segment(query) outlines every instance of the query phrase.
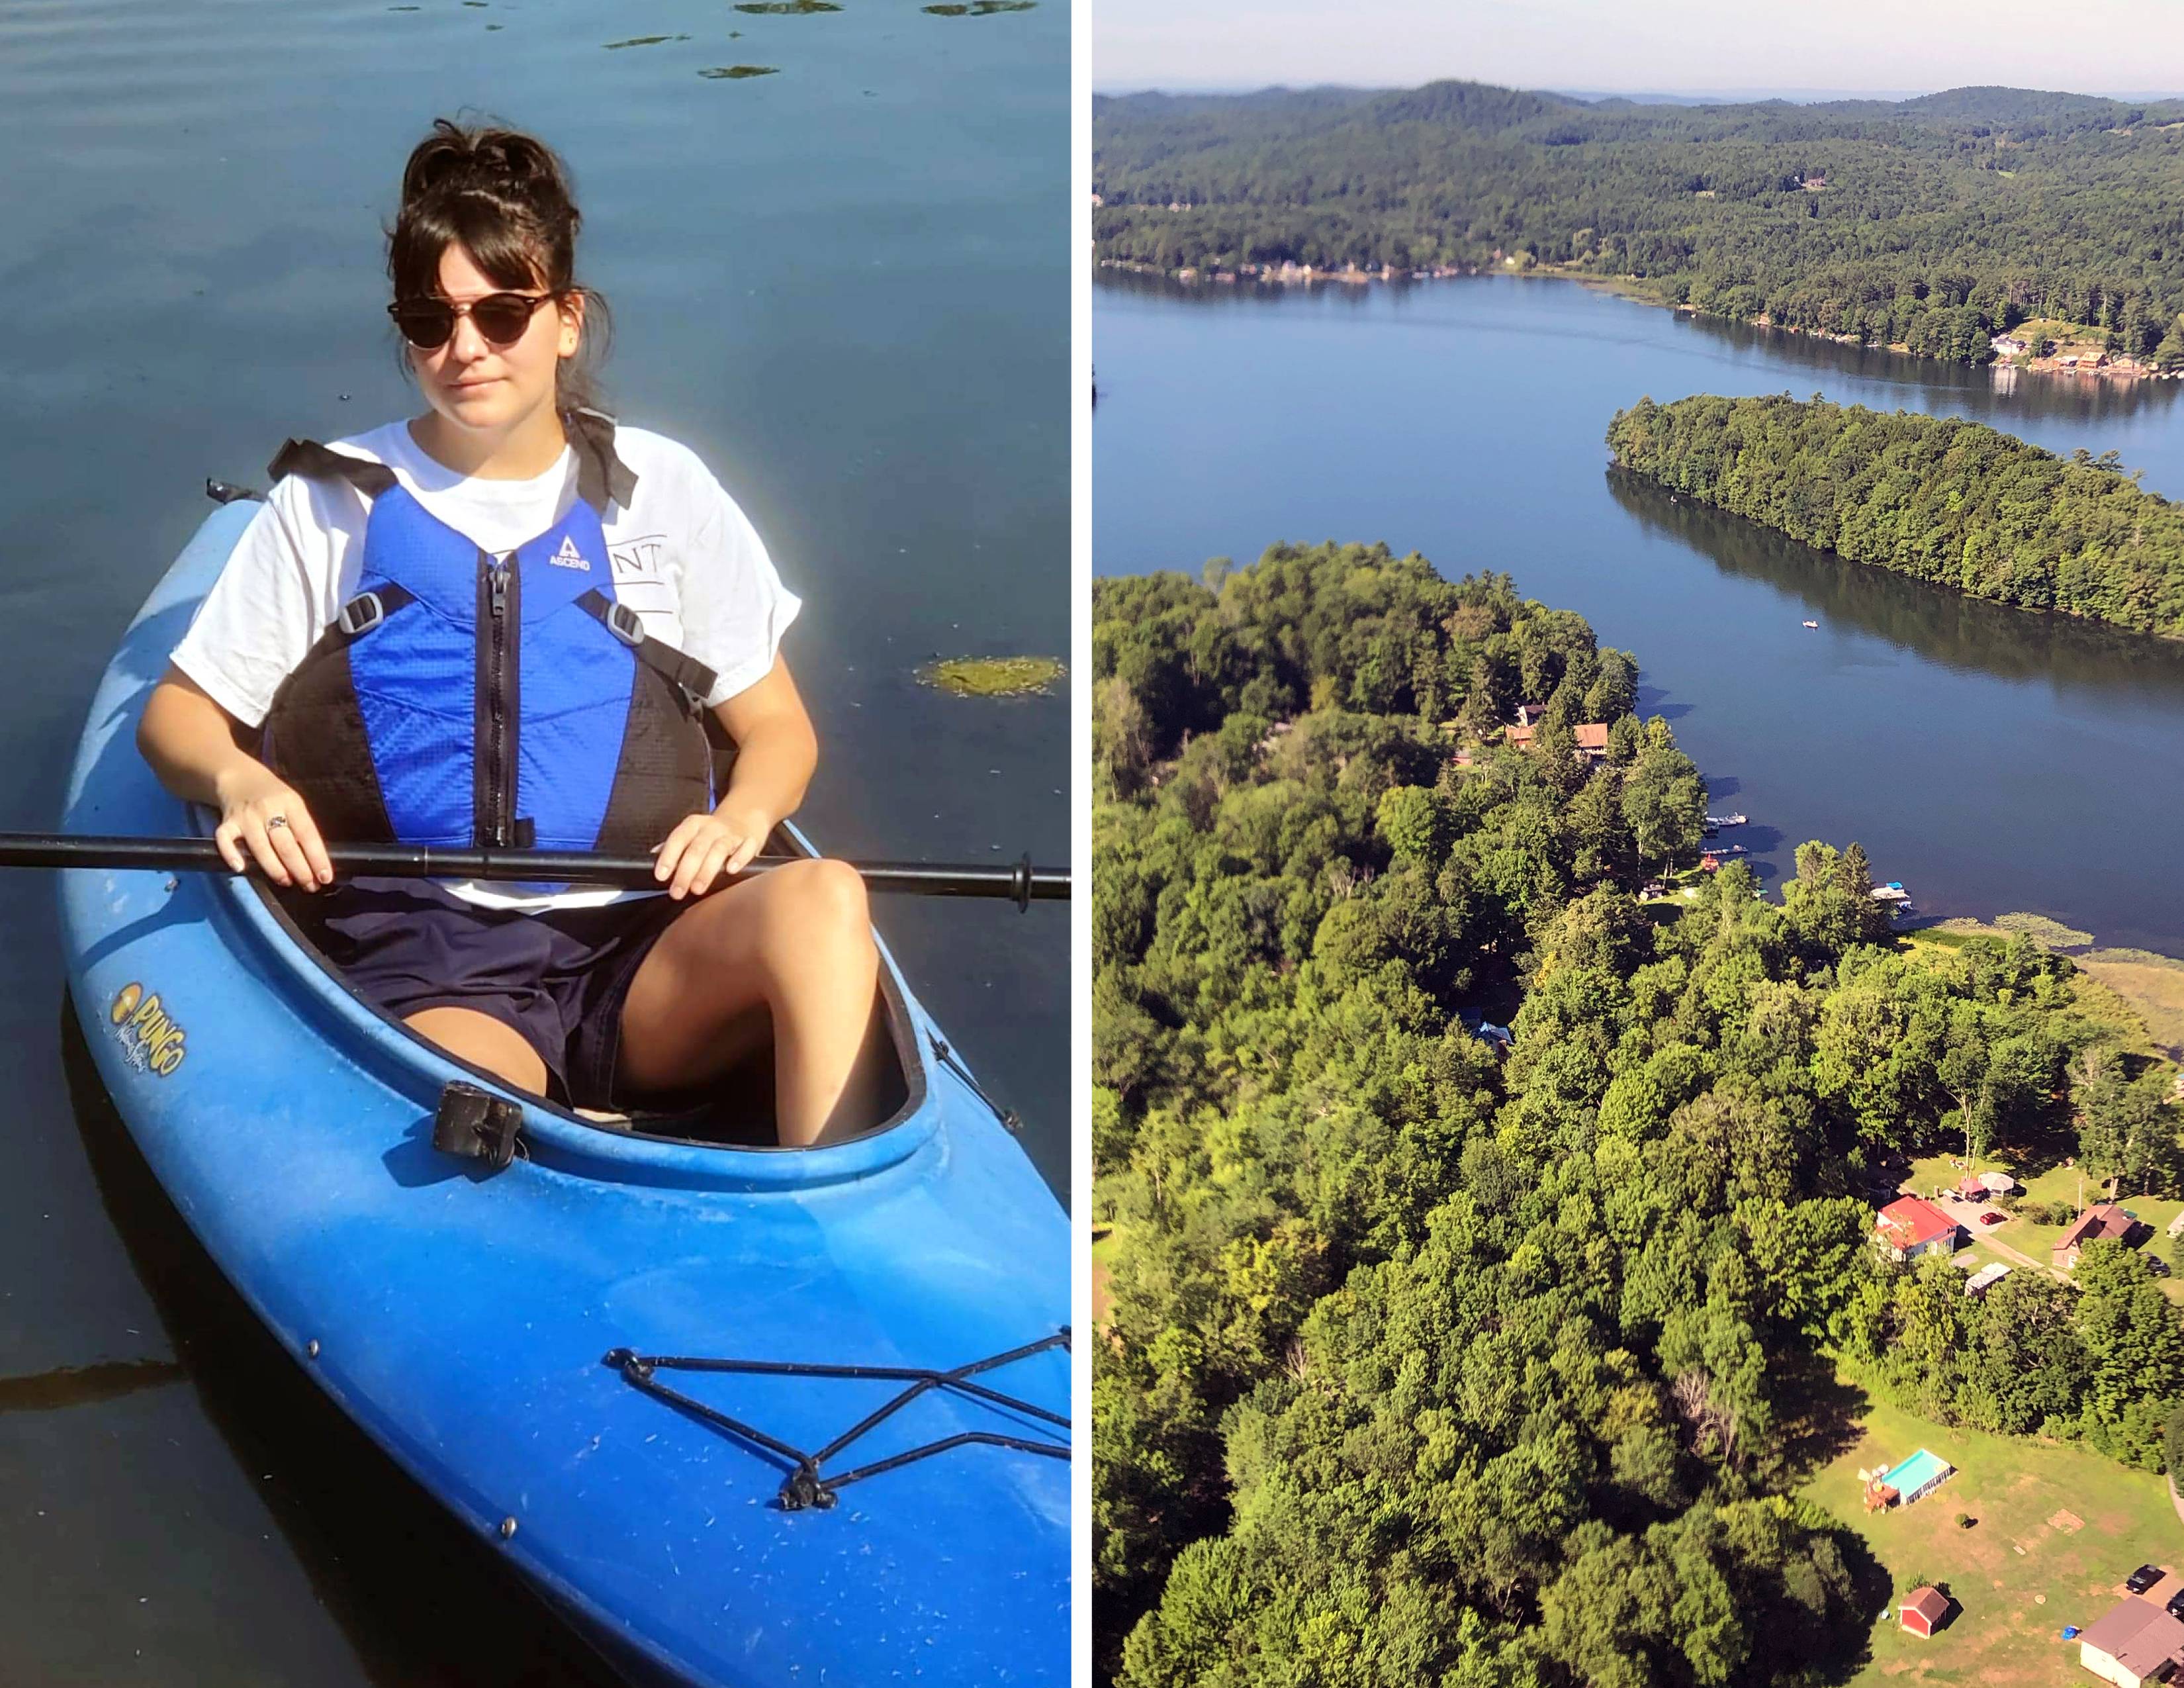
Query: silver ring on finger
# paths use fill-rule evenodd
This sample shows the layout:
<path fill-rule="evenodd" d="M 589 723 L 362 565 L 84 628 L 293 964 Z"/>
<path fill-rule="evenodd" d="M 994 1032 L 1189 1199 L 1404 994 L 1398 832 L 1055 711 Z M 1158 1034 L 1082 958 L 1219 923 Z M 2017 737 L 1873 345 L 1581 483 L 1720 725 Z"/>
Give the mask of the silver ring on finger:
<path fill-rule="evenodd" d="M 283 815 L 277 814 L 269 817 L 265 823 L 267 832 L 289 827 L 288 819 Z"/>

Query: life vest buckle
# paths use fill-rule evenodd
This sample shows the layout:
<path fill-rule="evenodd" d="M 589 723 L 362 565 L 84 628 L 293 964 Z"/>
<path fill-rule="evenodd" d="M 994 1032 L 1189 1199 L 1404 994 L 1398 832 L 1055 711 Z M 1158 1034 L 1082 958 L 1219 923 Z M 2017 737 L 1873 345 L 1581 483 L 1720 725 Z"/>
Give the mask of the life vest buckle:
<path fill-rule="evenodd" d="M 345 603 L 339 613 L 337 622 L 345 637 L 354 639 L 376 628 L 386 619 L 387 610 L 383 601 L 376 593 L 368 591 Z"/>
<path fill-rule="evenodd" d="M 605 619 L 606 625 L 617 638 L 632 649 L 642 648 L 646 638 L 640 616 L 626 604 L 617 601 L 609 604 Z"/>

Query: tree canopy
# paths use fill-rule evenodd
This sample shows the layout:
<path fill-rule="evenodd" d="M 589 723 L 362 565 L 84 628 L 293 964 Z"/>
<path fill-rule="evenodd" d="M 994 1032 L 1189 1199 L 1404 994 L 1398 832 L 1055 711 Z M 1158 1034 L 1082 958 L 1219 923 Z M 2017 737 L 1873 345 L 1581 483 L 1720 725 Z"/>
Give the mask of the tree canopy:
<path fill-rule="evenodd" d="M 1808 1435 L 1837 1366 L 1943 1421 L 2080 1439 L 2122 1461 L 2159 1470 L 2184 1377 L 2184 1323 L 2133 1252 L 2093 1245 L 2072 1284 L 2020 1273 L 1977 1301 L 1947 1262 L 1898 1266 L 1872 1247 L 1869 1191 L 1908 1155 L 1981 1139 L 2054 1158 L 2084 1144 L 2140 1179 L 2173 1178 L 2173 1113 L 2075 1009 L 2070 964 L 2022 937 L 1912 952 L 1893 937 L 1860 850 L 1806 844 L 1778 902 L 1733 862 L 1682 900 L 1647 900 L 1646 881 L 1696 842 L 1704 785 L 1665 724 L 1635 714 L 1636 664 L 1495 573 L 1446 581 L 1419 557 L 1335 545 L 1277 549 L 1208 587 L 1174 574 L 1095 581 L 1095 1209 L 1113 1227 L 1108 1320 L 1094 1349 L 1095 1607 L 1101 1674 L 1125 1686 L 1793 1684 L 1849 1663 L 1886 1593 L 1854 1534 L 1800 1497 Z M 1531 749 L 1511 749 L 1503 729 L 1519 704 L 1544 706 Z M 1603 758 L 1575 752 L 1572 725 L 1608 725 Z"/>
<path fill-rule="evenodd" d="M 1618 467 L 1846 558 L 2020 608 L 2053 610 L 2170 637 L 2184 636 L 2184 509 L 2140 487 L 2110 452 L 2097 460 L 2082 448 L 2067 460 L 1977 422 L 1789 398 L 1786 394 L 1739 398 L 1701 394 L 1662 406 L 1646 399 L 1614 416 L 1607 436 Z"/>
<path fill-rule="evenodd" d="M 1948 359 L 1985 360 L 1990 336 L 2038 317 L 2087 326 L 2117 351 L 2184 362 L 2184 107 L 2000 88 L 1964 88 L 1914 100 L 1685 106 L 1593 102 L 1451 81 L 1384 95 L 1328 89 L 1234 96 L 1095 97 L 1095 236 L 1100 257 L 1159 267 L 1554 265 L 1620 280 L 1665 303 Z"/>

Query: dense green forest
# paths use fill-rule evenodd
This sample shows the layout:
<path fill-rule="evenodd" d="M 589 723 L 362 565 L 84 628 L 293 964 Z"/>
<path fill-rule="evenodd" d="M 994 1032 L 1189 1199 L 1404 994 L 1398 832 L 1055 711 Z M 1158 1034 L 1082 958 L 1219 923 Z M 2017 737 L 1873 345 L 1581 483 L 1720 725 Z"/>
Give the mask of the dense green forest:
<path fill-rule="evenodd" d="M 1173 270 L 1300 264 L 1323 267 L 1555 265 L 1624 281 L 1659 301 L 1958 360 L 1984 360 L 1989 335 L 2042 315 L 2103 331 L 2114 351 L 2184 364 L 2184 103 L 2143 106 L 2074 95 L 1970 87 L 1909 101 L 1685 107 L 1584 101 L 1459 81 L 1394 93 L 1281 90 L 1242 97 L 1139 95 L 1095 99 L 1095 233 L 1099 256 Z"/>
<path fill-rule="evenodd" d="M 2111 452 L 2097 460 L 2082 448 L 2068 460 L 1974 421 L 1770 396 L 1735 399 L 1702 394 L 1660 406 L 1646 398 L 1613 419 L 1607 438 L 1619 467 L 1839 555 L 2016 607 L 2052 610 L 2170 637 L 2184 636 L 2184 508 L 2139 487 Z"/>
<path fill-rule="evenodd" d="M 1250 568 L 1095 580 L 1095 1200 L 1110 1299 L 1095 1359 L 1095 1619 L 1101 1675 L 1131 1688 L 1485 1688 L 1841 1681 L 1890 1591 L 1857 1536 L 1795 1491 L 1841 1446 L 1848 1375 L 1943 1421 L 2081 1440 L 2125 1463 L 2161 1469 L 2164 1413 L 2184 1389 L 2184 1321 L 2136 1252 L 2093 1245 L 2071 1284 L 2021 1272 L 1974 1301 L 1946 1259 L 1895 1266 L 1870 1247 L 1871 1194 L 1915 1150 L 2005 1145 L 2028 1167 L 2070 1155 L 2139 1189 L 2173 1183 L 2176 1128 L 2160 1071 L 2136 1072 L 2075 1006 L 2070 964 L 2021 938 L 1911 951 L 1894 938 L 1858 847 L 1804 846 L 1778 901 L 1732 863 L 1688 900 L 1644 900 L 1646 882 L 1700 837 L 1705 789 L 1664 722 L 1635 716 L 1636 665 L 1573 615 L 1522 599 L 1505 575 L 1445 580 L 1419 557 L 1335 546 L 1274 549 Z M 1532 749 L 1499 742 L 1519 701 L 1547 705 Z M 1574 752 L 1574 724 L 1609 725 L 1604 760 Z M 1479 1034 L 1481 1016 L 1514 1031 L 1506 1055 Z"/>

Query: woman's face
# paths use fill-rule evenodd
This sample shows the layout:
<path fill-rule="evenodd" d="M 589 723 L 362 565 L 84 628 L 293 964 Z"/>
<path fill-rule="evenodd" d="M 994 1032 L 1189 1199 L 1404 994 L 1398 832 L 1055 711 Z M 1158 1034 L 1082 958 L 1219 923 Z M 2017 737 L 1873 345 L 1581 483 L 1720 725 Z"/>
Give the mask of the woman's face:
<path fill-rule="evenodd" d="M 554 401 L 557 366 L 578 349 L 582 325 L 582 295 L 573 294 L 557 304 L 545 304 L 534 309 L 521 337 L 504 345 L 486 339 L 469 315 L 457 316 L 451 338 L 434 350 L 408 348 L 411 365 L 427 403 L 448 423 L 470 433 L 505 435 Z M 506 288 L 480 270 L 464 246 L 454 242 L 443 253 L 438 272 L 438 294 L 458 306 L 502 291 L 537 294 L 542 288 Z"/>

